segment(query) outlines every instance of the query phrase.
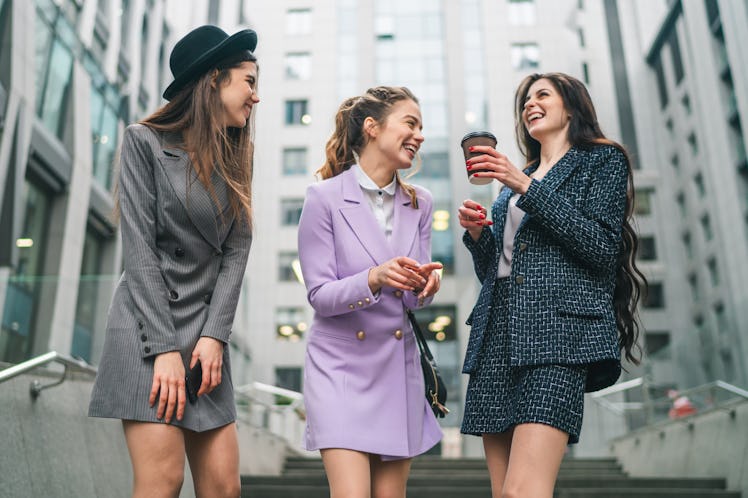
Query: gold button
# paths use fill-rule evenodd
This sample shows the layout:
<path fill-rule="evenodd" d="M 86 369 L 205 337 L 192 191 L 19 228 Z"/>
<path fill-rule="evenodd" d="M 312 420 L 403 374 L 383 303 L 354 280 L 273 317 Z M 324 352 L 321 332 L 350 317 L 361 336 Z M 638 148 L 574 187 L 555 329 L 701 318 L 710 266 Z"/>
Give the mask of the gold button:
<path fill-rule="evenodd" d="M 522 242 L 519 246 L 520 251 L 525 251 L 527 249 L 528 245 L 527 243 Z"/>
<path fill-rule="evenodd" d="M 515 280 L 517 284 L 523 284 L 525 281 L 525 279 L 523 275 L 518 275 Z"/>
<path fill-rule="evenodd" d="M 402 297 L 402 293 L 403 294 L 401 290 L 396 290 L 394 293 L 395 296 L 399 298 Z"/>
<path fill-rule="evenodd" d="M 368 298 L 365 298 L 365 302 L 368 303 L 370 303 L 371 299 L 370 301 L 370 298 L 366 297 Z"/>
<path fill-rule="evenodd" d="M 363 301 L 358 301 L 358 303 L 357 303 L 359 307 L 363 306 Z"/>
<path fill-rule="evenodd" d="M 401 340 L 403 336 L 402 330 L 399 329 L 394 332 L 395 339 Z"/>
<path fill-rule="evenodd" d="M 365 332 L 363 331 L 358 331 L 356 335 L 357 339 L 360 340 L 364 340 L 365 338 Z"/>
<path fill-rule="evenodd" d="M 353 309 L 356 307 L 352 304 L 349 304 L 349 309 Z"/>

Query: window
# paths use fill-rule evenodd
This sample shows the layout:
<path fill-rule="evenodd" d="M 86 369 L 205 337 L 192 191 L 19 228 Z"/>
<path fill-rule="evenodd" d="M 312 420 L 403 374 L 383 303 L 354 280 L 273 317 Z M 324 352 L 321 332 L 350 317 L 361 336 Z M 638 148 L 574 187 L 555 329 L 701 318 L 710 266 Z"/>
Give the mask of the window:
<path fill-rule="evenodd" d="M 219 24 L 219 20 L 220 0 L 209 0 L 208 17 L 208 22 L 215 25 Z"/>
<path fill-rule="evenodd" d="M 691 293 L 692 299 L 696 303 L 700 298 L 700 294 L 697 275 L 694 273 L 688 274 L 688 282 Z"/>
<path fill-rule="evenodd" d="M 589 85 L 590 81 L 589 70 L 588 64 L 584 61 L 582 64 L 582 69 L 583 77 L 585 84 Z"/>
<path fill-rule="evenodd" d="M 303 52 L 299 53 L 287 53 L 285 57 L 285 78 L 289 80 L 307 80 L 310 78 L 311 70 L 311 55 L 307 52 Z"/>
<path fill-rule="evenodd" d="M 291 35 L 298 35 L 309 34 L 311 31 L 311 9 L 307 8 L 300 9 L 288 9 L 286 16 L 286 34 Z"/>
<path fill-rule="evenodd" d="M 681 55 L 677 34 L 677 30 L 675 29 L 675 25 L 673 25 L 668 38 L 667 42 L 669 46 L 673 63 L 673 67 L 675 75 L 675 81 L 678 85 L 682 80 L 684 76 L 684 72 Z"/>
<path fill-rule="evenodd" d="M 687 218 L 687 209 L 686 204 L 685 195 L 683 192 L 679 192 L 676 196 L 676 200 L 679 210 L 680 213 L 683 218 Z"/>
<path fill-rule="evenodd" d="M 95 232 L 90 227 L 86 233 L 83 250 L 77 299 L 75 321 L 73 329 L 73 337 L 70 354 L 91 363 L 91 348 L 93 341 L 93 337 L 97 329 L 97 317 L 99 310 L 98 296 L 104 246 L 104 240 Z"/>
<path fill-rule="evenodd" d="M 700 198 L 703 198 L 705 195 L 705 188 L 703 176 L 701 173 L 697 173 L 694 177 L 694 183 L 697 193 L 698 193 Z"/>
<path fill-rule="evenodd" d="M 642 261 L 653 261 L 657 259 L 655 240 L 654 236 L 644 236 L 639 239 L 638 255 L 637 253 L 638 258 Z"/>
<path fill-rule="evenodd" d="M 275 309 L 276 339 L 280 341 L 284 341 L 297 342 L 301 340 L 307 328 L 306 317 L 304 308 L 300 307 L 280 307 Z"/>
<path fill-rule="evenodd" d="M 36 59 L 37 82 L 36 93 L 37 114 L 48 129 L 59 138 L 63 138 L 65 116 L 67 110 L 68 96 L 74 59 L 72 49 L 77 40 L 74 30 L 62 15 L 58 15 L 52 27 L 42 20 L 41 16 L 37 14 Z"/>
<path fill-rule="evenodd" d="M 699 151 L 699 149 L 697 139 L 694 133 L 691 133 L 688 137 L 688 142 L 693 156 L 697 156 Z"/>
<path fill-rule="evenodd" d="M 300 270 L 298 258 L 298 253 L 295 251 L 280 251 L 278 257 L 278 280 L 284 282 L 297 281 L 296 272 Z"/>
<path fill-rule="evenodd" d="M 649 284 L 643 299 L 643 307 L 651 309 L 660 309 L 664 308 L 664 291 L 662 283 L 657 282 Z"/>
<path fill-rule="evenodd" d="M 285 226 L 294 226 L 298 224 L 300 218 L 304 200 L 300 198 L 296 198 L 292 199 L 281 199 L 281 224 Z"/>
<path fill-rule="evenodd" d="M 718 331 L 721 333 L 725 333 L 729 331 L 729 327 L 726 314 L 724 305 L 721 303 L 717 303 L 714 307 L 715 317 L 717 325 Z"/>
<path fill-rule="evenodd" d="M 98 63 L 89 57 L 84 57 L 84 64 L 91 77 L 91 97 L 90 102 L 93 157 L 93 176 L 104 188 L 109 189 L 111 185 L 112 169 L 114 161 L 118 139 L 118 123 L 119 119 L 117 111 L 119 104 L 119 93 L 107 81 Z"/>
<path fill-rule="evenodd" d="M 634 214 L 639 215 L 648 215 L 652 213 L 652 197 L 654 193 L 653 189 L 646 188 L 648 189 L 640 189 L 635 192 L 634 205 Z"/>
<path fill-rule="evenodd" d="M 714 258 L 710 258 L 707 263 L 707 267 L 708 269 L 712 286 L 715 287 L 720 285 L 720 275 L 716 259 Z"/>
<path fill-rule="evenodd" d="M 535 43 L 518 43 L 511 45 L 510 55 L 513 68 L 517 70 L 524 70 L 539 68 L 539 46 Z"/>
<path fill-rule="evenodd" d="M 24 191 L 21 195 L 24 200 L 20 237 L 16 242 L 18 260 L 6 287 L 4 307 L 0 316 L 0 360 L 11 363 L 18 363 L 30 357 L 37 330 L 46 325 L 37 323 L 36 316 L 40 307 L 48 303 L 40 302 L 40 296 L 45 284 L 40 277 L 44 274 L 44 262 L 47 236 L 50 232 L 49 227 L 50 212 L 53 199 L 49 193 L 36 184 L 26 181 L 23 185 Z"/>
<path fill-rule="evenodd" d="M 655 72 L 657 87 L 661 105 L 663 109 L 667 106 L 668 102 L 668 95 L 666 82 L 664 73 L 664 69 L 662 65 L 661 54 L 660 52 L 652 62 L 652 66 Z"/>
<path fill-rule="evenodd" d="M 713 231 L 711 225 L 710 219 L 708 215 L 704 215 L 700 220 L 703 232 L 704 237 L 706 241 L 711 241 L 713 238 Z"/>
<path fill-rule="evenodd" d="M 692 240 L 690 232 L 687 232 L 683 234 L 682 239 L 686 253 L 689 258 L 693 258 L 693 247 Z"/>
<path fill-rule="evenodd" d="M 275 386 L 298 392 L 301 392 L 302 388 L 302 367 L 275 367 Z"/>
<path fill-rule="evenodd" d="M 303 175 L 307 173 L 307 149 L 304 147 L 294 147 L 290 148 L 284 148 L 282 162 L 284 175 Z"/>
<path fill-rule="evenodd" d="M 673 168 L 676 172 L 680 172 L 680 166 L 679 157 L 676 153 L 672 155 L 670 161 Z"/>
<path fill-rule="evenodd" d="M 578 31 L 578 35 L 580 47 L 584 48 L 585 46 L 585 37 L 583 28 L 579 27 L 577 31 Z"/>
<path fill-rule="evenodd" d="M 536 9 L 534 0 L 509 0 L 508 11 L 508 16 L 510 24 L 523 26 L 534 25 L 536 22 Z"/>
<path fill-rule="evenodd" d="M 285 102 L 285 124 L 290 125 L 309 124 L 311 121 L 311 117 L 308 113 L 308 100 L 290 100 Z"/>
<path fill-rule="evenodd" d="M 644 337 L 645 343 L 645 347 L 647 354 L 650 358 L 666 359 L 670 357 L 670 333 L 666 331 L 647 331 Z"/>
<path fill-rule="evenodd" d="M 691 115 L 692 114 L 692 110 L 690 98 L 686 93 L 682 98 L 682 104 L 687 115 Z"/>

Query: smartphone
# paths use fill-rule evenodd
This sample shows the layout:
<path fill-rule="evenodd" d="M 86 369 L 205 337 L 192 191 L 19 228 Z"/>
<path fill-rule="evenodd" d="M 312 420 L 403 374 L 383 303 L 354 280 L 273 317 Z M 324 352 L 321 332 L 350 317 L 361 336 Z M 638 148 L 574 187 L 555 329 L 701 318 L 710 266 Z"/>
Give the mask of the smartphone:
<path fill-rule="evenodd" d="M 193 404 L 198 400 L 198 392 L 200 388 L 202 380 L 202 372 L 201 363 L 198 361 L 193 368 L 186 373 L 185 380 L 185 386 L 189 402 Z"/>

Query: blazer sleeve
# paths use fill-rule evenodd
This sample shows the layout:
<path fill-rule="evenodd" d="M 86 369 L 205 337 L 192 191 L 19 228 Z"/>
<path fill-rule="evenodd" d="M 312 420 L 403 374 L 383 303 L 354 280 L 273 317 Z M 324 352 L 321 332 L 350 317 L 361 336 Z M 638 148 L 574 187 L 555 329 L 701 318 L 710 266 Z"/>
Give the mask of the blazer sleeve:
<path fill-rule="evenodd" d="M 342 315 L 361 308 L 350 308 L 350 302 L 364 301 L 370 305 L 379 301 L 380 292 L 374 295 L 369 288 L 368 281 L 369 267 L 356 274 L 338 278 L 332 216 L 331 209 L 317 185 L 308 187 L 298 229 L 298 249 L 302 272 L 307 291 L 307 299 L 317 314 L 324 317 Z"/>
<path fill-rule="evenodd" d="M 420 248 L 419 252 L 421 260 L 418 262 L 421 264 L 431 262 L 432 255 L 431 248 L 433 205 L 432 197 L 429 192 L 425 190 L 418 190 L 423 196 L 419 203 L 419 208 L 422 212 L 419 221 L 419 240 Z M 429 305 L 433 300 L 433 295 L 421 301 L 418 298 L 416 293 L 410 292 L 403 292 L 403 302 L 406 307 L 410 309 L 417 309 Z M 413 209 L 409 206 L 404 206 L 404 209 Z"/>
<path fill-rule="evenodd" d="M 176 334 L 170 311 L 167 287 L 160 269 L 156 246 L 157 197 L 154 176 L 154 165 L 156 159 L 143 134 L 151 132 L 141 125 L 132 125 L 125 130 L 121 152 L 119 183 L 120 219 L 125 275 L 127 285 L 137 310 L 138 318 L 143 324 L 142 333 L 148 337 L 148 353 L 141 349 L 141 354 L 144 358 L 179 349 L 176 342 Z"/>
<path fill-rule="evenodd" d="M 207 320 L 202 329 L 201 336 L 212 337 L 225 343 L 229 342 L 242 283 L 245 274 L 248 256 L 252 240 L 250 228 L 245 216 L 236 216 L 231 229 L 222 246 L 222 258 L 215 289 L 212 293 Z"/>
<path fill-rule="evenodd" d="M 599 156 L 599 164 L 590 164 L 591 176 L 584 205 L 581 209 L 577 207 L 561 194 L 548 188 L 541 182 L 533 180 L 525 195 L 518 200 L 517 205 L 550 232 L 559 243 L 583 265 L 594 270 L 614 268 L 617 263 L 620 250 L 621 234 L 625 214 L 628 177 L 628 164 L 622 152 L 611 146 L 604 149 Z M 592 156 L 587 160 L 595 160 Z"/>
<path fill-rule="evenodd" d="M 476 275 L 482 284 L 490 270 L 498 266 L 494 264 L 494 260 L 498 257 L 497 252 L 496 240 L 492 230 L 488 227 L 484 227 L 482 230 L 478 240 L 473 240 L 468 231 L 463 234 L 463 243 L 471 254 Z"/>

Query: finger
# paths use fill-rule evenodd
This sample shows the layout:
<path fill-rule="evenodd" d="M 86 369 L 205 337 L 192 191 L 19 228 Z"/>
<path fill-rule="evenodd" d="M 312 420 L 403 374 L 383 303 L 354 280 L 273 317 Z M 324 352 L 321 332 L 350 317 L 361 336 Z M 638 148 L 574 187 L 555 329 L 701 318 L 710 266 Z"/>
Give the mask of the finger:
<path fill-rule="evenodd" d="M 152 387 L 149 398 L 149 406 L 153 406 L 156 400 L 158 394 L 159 388 L 159 382 L 155 376 L 154 377 L 154 381 L 153 379 Z"/>
<path fill-rule="evenodd" d="M 160 390 L 159 401 L 157 411 L 157 418 L 160 419 L 164 418 L 165 412 L 167 406 L 168 398 L 168 387 L 166 383 L 162 382 L 160 386 Z"/>
<path fill-rule="evenodd" d="M 403 256 L 396 258 L 396 263 L 402 267 L 409 267 L 416 268 L 416 269 L 420 267 L 420 264 L 415 260 L 408 257 Z"/>
<path fill-rule="evenodd" d="M 193 352 L 191 356 L 191 360 L 189 366 L 190 370 L 194 368 L 196 364 L 199 360 L 199 354 L 198 352 L 193 350 Z"/>
<path fill-rule="evenodd" d="M 177 385 L 177 409 L 176 418 L 181 421 L 183 417 L 186 404 L 186 392 L 185 381 L 181 378 Z"/>
<path fill-rule="evenodd" d="M 470 152 L 476 152 L 480 153 L 493 155 L 498 153 L 495 148 L 490 146 L 484 145 L 476 145 L 469 148 Z"/>
<path fill-rule="evenodd" d="M 432 271 L 438 270 L 443 268 L 443 264 L 439 262 L 431 262 L 425 264 L 421 266 L 422 274 L 423 275 L 431 276 L 430 275 Z"/>
<path fill-rule="evenodd" d="M 211 377 L 211 373 L 210 362 L 202 362 L 202 374 L 200 387 L 196 396 L 200 397 L 210 391 Z"/>
<path fill-rule="evenodd" d="M 222 363 L 219 361 L 217 361 L 213 369 L 212 376 L 212 389 L 215 389 L 222 381 Z"/>
<path fill-rule="evenodd" d="M 171 381 L 169 384 L 169 391 L 165 414 L 165 420 L 168 424 L 173 417 L 175 412 L 177 400 L 177 382 Z"/>

